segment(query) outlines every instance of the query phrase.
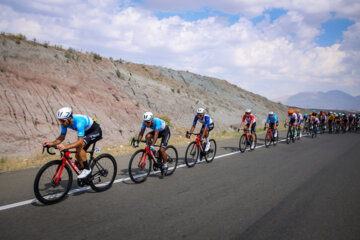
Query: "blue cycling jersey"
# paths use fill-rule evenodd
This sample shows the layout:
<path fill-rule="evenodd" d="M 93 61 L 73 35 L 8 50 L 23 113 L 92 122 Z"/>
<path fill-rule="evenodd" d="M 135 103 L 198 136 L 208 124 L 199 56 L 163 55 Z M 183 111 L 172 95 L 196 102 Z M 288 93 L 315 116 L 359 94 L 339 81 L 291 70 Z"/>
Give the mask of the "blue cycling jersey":
<path fill-rule="evenodd" d="M 153 118 L 153 125 L 148 128 L 150 128 L 154 130 L 164 131 L 162 130 L 164 130 L 166 126 L 166 122 L 164 120 L 156 118 Z M 143 121 L 141 129 L 144 130 L 146 129 L 146 126 L 144 122 Z"/>
<path fill-rule="evenodd" d="M 206 125 L 207 128 L 209 128 L 209 125 L 214 122 L 212 120 L 208 115 L 207 116 L 206 114 L 202 120 L 197 117 L 199 116 L 195 115 L 194 121 L 193 123 L 193 127 L 194 125 L 195 127 L 198 120 L 201 124 Z"/>
<path fill-rule="evenodd" d="M 272 119 L 271 119 L 269 114 L 266 121 L 266 123 L 272 122 L 270 123 L 275 123 L 279 120 L 277 120 L 277 116 L 275 112 Z"/>
<path fill-rule="evenodd" d="M 85 135 L 85 131 L 89 130 L 91 127 L 93 123 L 93 119 L 85 115 L 75 115 L 74 113 L 73 118 L 73 124 L 72 126 L 64 127 L 65 126 L 61 125 L 61 133 L 62 135 L 66 135 L 67 131 L 67 128 L 69 128 L 73 130 L 78 131 L 78 137 L 84 137 Z"/>

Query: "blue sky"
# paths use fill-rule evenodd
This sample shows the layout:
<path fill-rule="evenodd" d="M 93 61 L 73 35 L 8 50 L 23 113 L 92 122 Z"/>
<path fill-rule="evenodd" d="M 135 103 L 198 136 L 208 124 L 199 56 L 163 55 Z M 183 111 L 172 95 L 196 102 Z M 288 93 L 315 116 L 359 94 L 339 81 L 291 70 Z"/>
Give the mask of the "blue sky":
<path fill-rule="evenodd" d="M 107 57 L 120 58 L 130 61 L 152 65 L 159 65 L 179 70 L 187 70 L 197 73 L 224 79 L 245 89 L 265 96 L 271 99 L 304 91 L 313 91 L 342 90 L 354 95 L 360 95 L 360 10 L 360 6 L 356 0 L 346 0 L 342 1 L 332 0 L 303 1 L 281 0 L 256 1 L 248 0 L 136 0 L 56 0 L 52 1 L 42 0 L 3 0 L 0 4 L 0 32 L 24 33 L 30 39 L 36 39 L 85 51 L 93 51 Z"/>

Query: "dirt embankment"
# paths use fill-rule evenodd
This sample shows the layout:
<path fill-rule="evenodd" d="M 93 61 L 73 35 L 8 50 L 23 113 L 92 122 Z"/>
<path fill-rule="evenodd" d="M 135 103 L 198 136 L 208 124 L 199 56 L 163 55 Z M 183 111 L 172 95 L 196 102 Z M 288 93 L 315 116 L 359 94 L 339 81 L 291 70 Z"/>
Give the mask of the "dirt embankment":
<path fill-rule="evenodd" d="M 55 117 L 56 111 L 63 106 L 72 106 L 74 113 L 85 114 L 97 118 L 101 125 L 104 137 L 100 145 L 126 142 L 139 131 L 142 113 L 146 111 L 152 111 L 157 116 L 166 116 L 170 118 L 172 127 L 177 129 L 190 128 L 195 109 L 201 106 L 205 107 L 216 123 L 216 131 L 231 130 L 231 125 L 238 124 L 245 108 L 252 108 L 260 124 L 265 120 L 266 115 L 270 110 L 278 112 L 282 118 L 287 108 L 283 105 L 272 102 L 261 96 L 248 92 L 222 80 L 202 76 L 186 72 L 126 62 L 121 60 L 106 59 L 92 53 L 85 54 L 71 49 L 65 50 L 58 47 L 52 47 L 23 40 L 19 41 L 0 34 L 0 142 L 0 158 L 25 157 L 39 150 L 41 142 L 46 139 L 53 140 L 59 135 L 60 127 Z M 68 141 L 75 139 L 76 135 L 72 133 Z M 181 132 L 174 131 L 174 137 Z"/>

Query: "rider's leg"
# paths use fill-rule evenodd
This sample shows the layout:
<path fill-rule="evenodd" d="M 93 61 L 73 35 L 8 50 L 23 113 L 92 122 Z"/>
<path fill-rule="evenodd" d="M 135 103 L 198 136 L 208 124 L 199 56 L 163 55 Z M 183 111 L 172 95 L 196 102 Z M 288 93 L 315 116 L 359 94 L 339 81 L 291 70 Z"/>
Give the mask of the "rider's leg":
<path fill-rule="evenodd" d="M 84 148 L 86 144 L 83 141 L 82 144 L 78 147 L 76 149 L 76 153 L 75 155 L 76 159 L 80 162 L 80 165 L 84 168 L 89 169 L 89 167 L 86 160 L 86 150 L 85 152 Z"/>
<path fill-rule="evenodd" d="M 166 150 L 164 147 L 160 147 L 160 149 L 159 150 L 162 156 L 163 163 L 166 164 L 167 164 L 167 157 L 165 149 Z"/>

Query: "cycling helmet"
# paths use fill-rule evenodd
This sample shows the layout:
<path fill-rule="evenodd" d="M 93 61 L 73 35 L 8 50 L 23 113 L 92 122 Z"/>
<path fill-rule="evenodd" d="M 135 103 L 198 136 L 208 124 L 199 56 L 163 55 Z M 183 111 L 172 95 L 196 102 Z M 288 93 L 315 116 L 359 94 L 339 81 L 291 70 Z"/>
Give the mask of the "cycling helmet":
<path fill-rule="evenodd" d="M 269 115 L 274 115 L 274 112 L 270 111 L 272 112 L 269 112 Z"/>
<path fill-rule="evenodd" d="M 312 116 L 312 120 L 315 120 L 316 117 L 314 116 Z"/>
<path fill-rule="evenodd" d="M 306 117 L 309 115 L 306 113 L 303 115 Z"/>
<path fill-rule="evenodd" d="M 296 113 L 300 113 L 300 110 L 298 109 L 295 110 Z"/>
<path fill-rule="evenodd" d="M 291 108 L 288 112 L 289 115 L 294 113 L 294 110 L 292 109 Z"/>
<path fill-rule="evenodd" d="M 245 113 L 247 113 L 251 114 L 251 109 L 247 109 L 246 108 Z"/>
<path fill-rule="evenodd" d="M 145 121 L 149 122 L 149 121 L 153 120 L 153 114 L 151 112 L 147 112 L 143 114 L 143 121 Z"/>
<path fill-rule="evenodd" d="M 201 108 L 198 108 L 197 111 L 198 114 L 205 114 L 205 109 Z"/>
<path fill-rule="evenodd" d="M 72 116 L 73 112 L 72 114 L 72 109 L 69 107 L 64 107 L 60 109 L 59 109 L 57 113 L 57 119 L 65 120 Z"/>

